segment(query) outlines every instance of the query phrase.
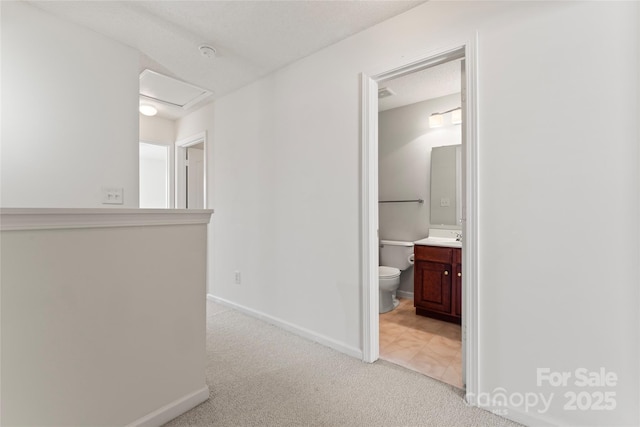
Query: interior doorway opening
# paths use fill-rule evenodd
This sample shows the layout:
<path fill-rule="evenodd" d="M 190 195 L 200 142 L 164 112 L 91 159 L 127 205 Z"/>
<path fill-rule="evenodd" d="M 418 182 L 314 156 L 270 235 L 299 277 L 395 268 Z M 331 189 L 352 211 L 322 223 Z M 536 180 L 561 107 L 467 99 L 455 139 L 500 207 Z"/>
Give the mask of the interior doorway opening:
<path fill-rule="evenodd" d="M 462 175 L 463 171 L 461 158 L 464 123 L 462 119 L 464 58 L 457 58 L 421 70 L 379 82 L 378 101 L 378 191 L 379 195 L 378 224 L 380 244 L 379 274 L 380 288 L 379 345 L 380 358 L 462 389 L 461 267 L 464 260 L 461 254 Z M 414 262 L 406 259 L 412 253 Z"/>
<path fill-rule="evenodd" d="M 462 368 L 463 386 L 466 390 L 468 402 L 472 403 L 477 390 L 477 262 L 477 173 L 475 101 L 475 55 L 471 44 L 466 44 L 432 55 L 426 56 L 422 59 L 395 67 L 374 75 L 362 74 L 362 244 L 363 312 L 363 360 L 373 362 L 380 357 L 379 316 L 379 277 L 378 273 L 379 223 L 378 203 L 380 199 L 378 183 L 379 173 L 378 158 L 378 91 L 388 81 L 453 61 L 463 61 L 465 65 L 461 78 L 462 85 L 460 110 L 462 122 L 461 161 L 463 168 L 460 184 L 462 188 L 461 217 L 460 231 L 463 236 L 462 249 L 465 261 L 460 271 L 462 295 L 460 310 L 461 314 Z"/>
<path fill-rule="evenodd" d="M 205 209 L 207 206 L 207 153 L 206 132 L 204 132 L 176 142 L 176 208 L 189 209 Z"/>
<path fill-rule="evenodd" d="M 170 207 L 170 172 L 171 160 L 169 146 L 162 144 L 157 144 L 141 141 L 139 144 L 139 208 L 160 208 L 162 209 Z"/>

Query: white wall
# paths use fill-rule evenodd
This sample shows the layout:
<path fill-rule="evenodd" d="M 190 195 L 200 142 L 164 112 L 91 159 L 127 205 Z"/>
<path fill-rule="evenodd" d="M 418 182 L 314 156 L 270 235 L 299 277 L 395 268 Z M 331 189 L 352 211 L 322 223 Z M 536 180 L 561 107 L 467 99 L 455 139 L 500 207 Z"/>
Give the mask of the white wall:
<path fill-rule="evenodd" d="M 92 211 L 87 218 L 55 212 L 53 217 L 64 224 L 60 229 L 33 229 L 1 232 L 2 329 L 2 384 L 1 425 L 61 426 L 138 425 L 148 416 L 156 416 L 148 425 L 160 425 L 208 398 L 208 390 L 205 380 L 205 313 L 206 223 L 179 225 L 180 215 L 167 210 L 166 217 L 154 213 L 147 217 L 149 223 L 166 223 L 171 225 L 118 226 L 116 218 Z M 93 228 L 65 229 L 77 222 L 95 221 L 94 217 L 107 219 Z M 136 222 L 143 213 L 112 209 L 127 216 L 121 223 Z M 165 249 L 173 245 L 181 250 L 169 252 Z"/>
<path fill-rule="evenodd" d="M 638 91 L 638 4 L 596 3 L 536 7 L 529 13 L 518 14 L 514 22 L 501 21 L 481 36 L 479 59 L 486 67 L 480 67 L 480 206 L 480 281 L 483 303 L 481 318 L 482 386 L 488 390 L 506 384 L 509 391 L 519 389 L 558 394 L 549 417 L 569 423 L 587 425 L 640 425 L 638 410 L 639 390 L 638 268 L 639 242 L 629 236 L 637 236 L 639 213 L 638 202 Z M 582 367 L 593 370 L 603 367 L 618 374 L 618 386 L 604 390 L 617 392 L 616 411 L 563 411 L 565 388 L 536 387 L 535 369 L 539 367 L 571 372 Z M 630 234 L 602 231 L 611 223 Z M 594 391 L 587 388 L 568 387 L 576 391 Z M 606 59 L 594 59 L 605 53 Z"/>
<path fill-rule="evenodd" d="M 424 199 L 425 204 L 379 204 L 380 239 L 412 241 L 427 237 L 430 223 L 430 205 L 431 151 L 433 147 L 461 144 L 461 126 L 448 123 L 439 128 L 429 128 L 428 118 L 433 112 L 446 110 L 460 105 L 460 94 L 455 94 L 381 112 L 379 118 L 379 196 L 381 200 Z"/>
<path fill-rule="evenodd" d="M 564 411 L 564 389 L 557 389 L 553 406 L 546 414 L 528 413 L 564 424 L 638 424 L 639 295 L 638 164 L 638 3 L 582 3 L 430 2 L 308 57 L 219 100 L 215 103 L 213 204 L 216 209 L 214 257 L 216 265 L 208 288 L 217 296 L 328 338 L 347 351 L 361 349 L 360 206 L 360 71 L 373 74 L 478 37 L 479 200 L 480 390 L 488 393 L 501 386 L 509 392 L 551 392 L 535 384 L 537 367 L 562 370 L 606 368 L 619 374 L 615 411 Z M 233 284 L 234 270 L 242 271 L 242 285 Z M 615 222 L 615 230 L 605 228 Z"/>
<path fill-rule="evenodd" d="M 407 241 L 415 241 L 428 236 L 430 221 L 431 149 L 434 147 L 461 144 L 461 126 L 450 124 L 450 115 L 445 116 L 445 124 L 438 128 L 429 128 L 428 118 L 433 112 L 444 111 L 460 106 L 460 94 L 458 93 L 384 111 L 379 113 L 378 137 L 379 145 L 378 155 L 379 161 L 379 200 L 424 199 L 424 204 L 411 203 L 379 204 L 379 239 Z M 413 293 L 413 267 L 401 273 L 400 291 Z"/>
<path fill-rule="evenodd" d="M 209 103 L 184 117 L 176 120 L 175 125 L 176 136 L 174 141 L 180 141 L 189 138 L 202 132 L 206 131 L 209 136 L 213 130 L 214 124 L 214 110 L 213 103 Z"/>
<path fill-rule="evenodd" d="M 2 2 L 2 113 L 1 205 L 5 207 L 101 207 L 101 188 L 106 187 L 124 188 L 124 207 L 138 207 L 138 52 L 86 29 L 58 19 L 23 2 Z"/>
<path fill-rule="evenodd" d="M 176 139 L 176 122 L 177 121 L 158 116 L 146 116 L 142 114 L 139 114 L 139 140 L 144 141 L 173 146 Z"/>

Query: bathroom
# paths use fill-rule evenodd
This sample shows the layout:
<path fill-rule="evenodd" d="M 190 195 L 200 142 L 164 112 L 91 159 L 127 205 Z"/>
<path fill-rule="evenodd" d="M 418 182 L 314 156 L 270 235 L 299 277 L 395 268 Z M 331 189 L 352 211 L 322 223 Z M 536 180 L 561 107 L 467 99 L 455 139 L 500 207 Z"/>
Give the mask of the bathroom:
<path fill-rule="evenodd" d="M 423 248 L 435 241 L 451 253 L 460 253 L 461 249 L 462 187 L 462 124 L 461 103 L 463 60 L 457 59 L 384 82 L 379 84 L 378 148 L 380 265 L 384 266 L 387 259 L 384 254 L 394 253 L 402 264 L 408 256 L 412 260 L 396 267 L 401 270 L 396 291 L 380 293 L 380 358 L 419 372 L 462 389 L 462 348 L 460 317 L 441 315 L 437 312 L 425 312 L 414 305 L 414 282 L 414 248 Z M 457 276 L 460 284 L 461 270 L 458 265 L 458 270 L 448 268 L 436 273 L 451 286 Z M 443 296 L 450 307 L 456 306 L 453 298 L 457 297 L 459 312 L 461 286 Z M 380 284 L 387 279 L 381 269 Z M 422 280 L 423 269 L 416 269 L 420 271 L 418 281 Z M 389 242 L 405 242 L 398 245 Z"/>

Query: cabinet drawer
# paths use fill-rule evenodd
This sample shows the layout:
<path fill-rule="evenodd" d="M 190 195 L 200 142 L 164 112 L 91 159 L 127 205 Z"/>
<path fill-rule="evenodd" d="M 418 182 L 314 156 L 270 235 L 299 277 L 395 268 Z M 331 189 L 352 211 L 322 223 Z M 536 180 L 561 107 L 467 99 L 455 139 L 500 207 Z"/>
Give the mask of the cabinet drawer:
<path fill-rule="evenodd" d="M 429 261 L 445 263 L 452 264 L 452 254 L 453 250 L 452 248 L 448 248 L 433 246 L 419 245 L 414 246 L 414 254 L 415 260 Z"/>

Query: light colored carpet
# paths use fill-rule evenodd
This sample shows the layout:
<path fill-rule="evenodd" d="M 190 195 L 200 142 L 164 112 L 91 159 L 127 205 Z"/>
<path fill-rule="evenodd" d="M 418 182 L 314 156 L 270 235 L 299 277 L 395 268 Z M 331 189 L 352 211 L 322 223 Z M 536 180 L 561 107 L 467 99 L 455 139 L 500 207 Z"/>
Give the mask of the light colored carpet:
<path fill-rule="evenodd" d="M 172 427 L 183 426 L 514 426 L 518 425 L 488 412 L 467 406 L 463 400 L 462 391 L 433 379 L 384 361 L 368 364 L 223 306 L 207 301 L 207 362 L 206 379 L 211 392 L 209 400 L 167 424 Z"/>

